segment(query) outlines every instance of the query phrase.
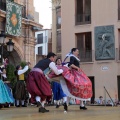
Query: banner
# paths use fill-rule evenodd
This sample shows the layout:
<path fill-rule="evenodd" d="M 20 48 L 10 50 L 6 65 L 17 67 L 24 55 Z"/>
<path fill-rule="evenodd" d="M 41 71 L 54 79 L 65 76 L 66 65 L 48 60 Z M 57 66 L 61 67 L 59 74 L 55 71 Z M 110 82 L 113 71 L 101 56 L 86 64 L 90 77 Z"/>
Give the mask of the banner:
<path fill-rule="evenodd" d="M 17 4 L 18 3 L 11 2 L 8 0 L 6 0 L 6 34 L 12 35 L 15 36 L 20 36 L 21 34 L 22 19 L 22 6 Z"/>

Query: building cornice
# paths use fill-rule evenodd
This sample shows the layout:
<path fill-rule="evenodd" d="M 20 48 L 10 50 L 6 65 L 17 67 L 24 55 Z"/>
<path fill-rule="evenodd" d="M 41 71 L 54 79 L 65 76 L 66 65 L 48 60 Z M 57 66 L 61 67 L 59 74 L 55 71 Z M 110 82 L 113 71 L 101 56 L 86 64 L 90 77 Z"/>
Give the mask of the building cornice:
<path fill-rule="evenodd" d="M 22 24 L 33 26 L 38 27 L 42 29 L 43 27 L 44 26 L 39 23 L 36 23 L 36 22 L 29 19 L 22 18 Z"/>

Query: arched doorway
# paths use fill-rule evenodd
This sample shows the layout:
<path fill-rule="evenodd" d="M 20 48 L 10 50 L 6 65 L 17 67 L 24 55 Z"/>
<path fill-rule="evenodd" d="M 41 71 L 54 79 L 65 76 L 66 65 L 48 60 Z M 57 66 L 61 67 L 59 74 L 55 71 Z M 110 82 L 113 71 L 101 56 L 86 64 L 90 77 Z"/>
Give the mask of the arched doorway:
<path fill-rule="evenodd" d="M 4 46 L 3 49 L 3 59 L 8 58 L 9 62 L 9 64 L 11 64 L 15 66 L 19 64 L 21 62 L 21 58 L 18 53 L 19 52 L 14 49 L 12 52 L 8 52 L 7 50 L 7 46 Z"/>
<path fill-rule="evenodd" d="M 9 63 L 14 65 L 17 66 L 21 61 L 21 59 L 16 50 L 14 49 L 9 55 L 8 57 L 9 61 Z"/>

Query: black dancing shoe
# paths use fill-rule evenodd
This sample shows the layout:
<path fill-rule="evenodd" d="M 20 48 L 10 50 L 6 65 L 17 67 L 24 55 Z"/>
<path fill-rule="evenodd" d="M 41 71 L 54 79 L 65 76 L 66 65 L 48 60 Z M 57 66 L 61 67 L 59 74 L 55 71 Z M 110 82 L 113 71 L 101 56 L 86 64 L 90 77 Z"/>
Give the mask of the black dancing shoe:
<path fill-rule="evenodd" d="M 0 103 L 0 109 L 3 107 Z"/>
<path fill-rule="evenodd" d="M 16 107 L 20 107 L 20 105 L 16 105 Z"/>
<path fill-rule="evenodd" d="M 10 104 L 6 104 L 5 103 L 4 108 L 10 108 Z"/>
<path fill-rule="evenodd" d="M 22 105 L 22 107 L 27 107 L 27 105 Z"/>
<path fill-rule="evenodd" d="M 66 103 L 66 102 L 62 105 L 64 106 L 64 110 L 67 111 L 68 111 L 68 107 Z"/>
<path fill-rule="evenodd" d="M 61 105 L 56 105 L 56 108 L 59 108 L 60 106 Z"/>
<path fill-rule="evenodd" d="M 47 110 L 44 108 L 46 112 L 49 112 L 49 110 Z"/>
<path fill-rule="evenodd" d="M 37 107 L 40 107 L 41 103 L 39 102 L 37 102 Z"/>
<path fill-rule="evenodd" d="M 39 110 L 39 112 L 46 113 L 44 112 L 49 112 L 49 110 L 46 110 L 44 107 L 40 107 Z"/>
<path fill-rule="evenodd" d="M 80 106 L 80 109 L 83 110 L 87 110 L 87 108 L 85 106 L 83 107 Z"/>

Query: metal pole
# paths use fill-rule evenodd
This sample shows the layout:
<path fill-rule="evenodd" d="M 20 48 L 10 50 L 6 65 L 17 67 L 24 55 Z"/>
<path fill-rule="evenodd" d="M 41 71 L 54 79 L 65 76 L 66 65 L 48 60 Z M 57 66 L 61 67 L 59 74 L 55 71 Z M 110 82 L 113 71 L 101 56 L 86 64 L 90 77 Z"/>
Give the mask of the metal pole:
<path fill-rule="evenodd" d="M 106 92 L 111 100 L 114 106 L 115 106 L 115 105 L 110 95 L 104 85 L 104 88 Z"/>
<path fill-rule="evenodd" d="M 104 93 L 105 103 L 105 107 L 106 105 L 106 92 L 104 87 Z"/>

